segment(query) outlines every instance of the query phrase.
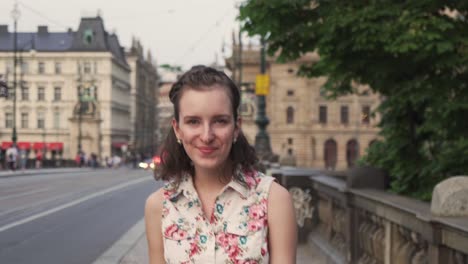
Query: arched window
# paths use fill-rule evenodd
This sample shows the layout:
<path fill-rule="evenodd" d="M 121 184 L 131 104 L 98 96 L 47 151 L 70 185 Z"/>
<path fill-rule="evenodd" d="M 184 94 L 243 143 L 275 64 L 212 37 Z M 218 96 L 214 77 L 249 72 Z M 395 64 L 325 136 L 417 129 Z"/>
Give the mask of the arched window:
<path fill-rule="evenodd" d="M 294 123 L 294 111 L 293 107 L 289 106 L 287 109 L 287 124 L 291 124 Z"/>
<path fill-rule="evenodd" d="M 332 139 L 330 139 L 326 141 L 324 145 L 324 154 L 325 168 L 327 169 L 334 170 L 336 166 L 337 160 L 337 142 Z"/>
<path fill-rule="evenodd" d="M 378 141 L 376 140 L 378 139 L 374 139 L 370 141 L 368 146 L 370 147 L 371 146 Z"/>
<path fill-rule="evenodd" d="M 349 168 L 351 168 L 355 166 L 355 163 L 359 156 L 359 147 L 358 142 L 354 139 L 348 141 L 346 149 L 346 156 L 348 167 Z"/>

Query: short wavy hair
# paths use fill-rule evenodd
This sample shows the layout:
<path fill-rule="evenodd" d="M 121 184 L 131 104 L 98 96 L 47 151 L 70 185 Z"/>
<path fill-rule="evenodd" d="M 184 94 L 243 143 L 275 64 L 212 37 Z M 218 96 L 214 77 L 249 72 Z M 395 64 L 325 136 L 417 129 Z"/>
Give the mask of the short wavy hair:
<path fill-rule="evenodd" d="M 239 89 L 231 79 L 223 72 L 210 67 L 200 65 L 192 67 L 189 71 L 185 72 L 172 87 L 170 91 L 169 96 L 174 108 L 174 118 L 179 123 L 180 100 L 184 92 L 189 89 L 198 90 L 225 89 L 231 102 L 234 121 L 238 120 L 238 114 L 241 98 Z M 161 156 L 161 165 L 155 172 L 156 179 L 161 179 L 174 182 L 177 187 L 185 174 L 194 175 L 194 168 L 190 158 L 185 151 L 184 147 L 177 142 L 177 138 L 173 129 L 170 129 L 162 146 L 160 154 Z M 235 170 L 253 170 L 258 168 L 258 158 L 253 147 L 249 143 L 241 130 L 236 141 L 232 146 L 228 157 L 232 170 L 233 179 L 244 184 L 242 176 Z M 228 178 L 219 180 L 230 180 L 230 174 Z"/>

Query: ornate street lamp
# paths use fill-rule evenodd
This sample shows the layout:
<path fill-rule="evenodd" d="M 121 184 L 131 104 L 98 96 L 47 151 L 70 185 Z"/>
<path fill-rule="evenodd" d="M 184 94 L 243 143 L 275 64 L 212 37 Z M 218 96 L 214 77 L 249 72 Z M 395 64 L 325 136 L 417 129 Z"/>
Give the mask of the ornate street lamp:
<path fill-rule="evenodd" d="M 269 78 L 266 74 L 265 42 L 264 37 L 262 35 L 261 40 L 261 74 L 257 78 L 256 83 L 257 105 L 257 115 L 255 121 L 259 128 L 258 132 L 255 138 L 255 148 L 261 160 L 267 160 L 271 159 L 272 155 L 271 147 L 270 143 L 270 139 L 266 129 L 269 123 L 269 120 L 266 114 L 266 98 L 265 98 L 268 93 L 269 85 Z"/>
<path fill-rule="evenodd" d="M 13 79 L 13 89 L 12 93 L 13 99 L 13 124 L 12 141 L 15 146 L 17 142 L 16 120 L 16 97 L 17 93 L 16 92 L 17 88 L 16 73 L 18 61 L 17 60 L 17 20 L 19 19 L 20 15 L 20 11 L 19 11 L 17 2 L 15 2 L 14 8 L 12 12 L 11 11 L 11 15 L 14 21 L 14 35 L 13 44 L 14 58 Z"/>

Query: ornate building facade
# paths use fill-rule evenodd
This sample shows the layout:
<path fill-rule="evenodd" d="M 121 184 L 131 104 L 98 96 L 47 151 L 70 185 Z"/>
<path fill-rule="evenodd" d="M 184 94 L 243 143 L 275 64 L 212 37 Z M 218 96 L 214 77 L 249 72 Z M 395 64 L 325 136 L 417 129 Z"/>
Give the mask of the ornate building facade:
<path fill-rule="evenodd" d="M 139 40 L 133 39 L 131 48 L 126 53 L 126 57 L 131 69 L 130 79 L 131 81 L 131 92 L 130 96 L 131 106 L 131 128 L 129 146 L 131 151 L 143 155 L 149 154 L 153 155 L 157 149 L 157 138 L 158 116 L 157 107 L 159 95 L 159 80 L 157 67 L 149 50 L 145 58 L 143 47 Z"/>
<path fill-rule="evenodd" d="M 360 91 L 360 95 L 354 95 L 344 96 L 331 101 L 326 99 L 323 88 L 326 78 L 317 78 L 309 79 L 296 76 L 301 63 L 312 63 L 320 58 L 315 54 L 308 54 L 298 60 L 293 62 L 282 64 L 278 63 L 272 58 L 267 58 L 267 73 L 270 77 L 270 91 L 267 97 L 267 113 L 270 123 L 267 128 L 270 138 L 273 153 L 278 154 L 281 164 L 324 169 L 340 170 L 354 166 L 357 159 L 365 152 L 367 147 L 377 138 L 379 117 L 372 118 L 372 111 L 378 107 L 380 100 L 379 96 L 370 92 L 365 86 L 355 87 Z M 227 66 L 232 72 L 233 79 L 240 84 L 242 92 L 242 104 L 243 130 L 252 145 L 258 129 L 255 123 L 256 110 L 255 85 L 255 76 L 260 73 L 260 48 L 250 45 L 239 54 L 239 46 L 234 42 L 234 51 L 231 57 L 226 59 Z"/>
<path fill-rule="evenodd" d="M 122 151 L 131 139 L 131 103 L 129 99 L 131 92 L 130 74 L 131 70 L 117 36 L 106 32 L 102 18 L 98 17 L 82 18 L 77 31 L 57 32 L 49 32 L 47 26 L 39 26 L 37 32 L 17 32 L 17 50 L 18 66 L 16 70 L 16 108 L 11 95 L 9 99 L 0 99 L 0 138 L 3 150 L 12 144 L 12 128 L 16 125 L 18 133 L 18 147 L 28 151 L 29 158 L 34 158 L 33 152 L 40 150 L 46 151 L 48 158 L 73 159 L 80 148 L 87 154 L 95 153 L 102 158 Z M 0 72 L 13 90 L 14 70 L 14 33 L 9 31 L 7 25 L 0 25 Z M 12 117 L 16 109 L 16 118 Z"/>

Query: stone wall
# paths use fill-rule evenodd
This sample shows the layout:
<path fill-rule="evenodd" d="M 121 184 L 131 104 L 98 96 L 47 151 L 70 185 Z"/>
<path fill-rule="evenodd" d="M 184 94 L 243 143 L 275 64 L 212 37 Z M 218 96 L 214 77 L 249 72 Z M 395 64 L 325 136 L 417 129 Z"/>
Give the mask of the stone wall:
<path fill-rule="evenodd" d="M 357 174 L 355 170 L 341 176 L 329 176 L 319 171 L 287 168 L 271 169 L 267 173 L 277 178 L 281 184 L 294 192 L 294 187 L 299 187 L 306 193 L 311 194 L 301 208 L 310 207 L 313 212 L 311 216 L 300 229 L 299 238 L 302 243 L 312 243 L 321 250 L 323 254 L 327 255 L 329 263 L 387 264 L 391 263 L 406 264 L 437 264 L 441 263 L 468 264 L 468 216 L 446 217 L 437 216 L 431 213 L 430 203 L 424 202 L 393 194 L 384 190 L 386 182 L 384 173 L 371 169 L 360 169 Z"/>

